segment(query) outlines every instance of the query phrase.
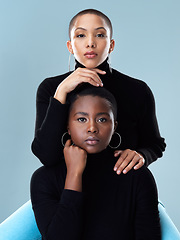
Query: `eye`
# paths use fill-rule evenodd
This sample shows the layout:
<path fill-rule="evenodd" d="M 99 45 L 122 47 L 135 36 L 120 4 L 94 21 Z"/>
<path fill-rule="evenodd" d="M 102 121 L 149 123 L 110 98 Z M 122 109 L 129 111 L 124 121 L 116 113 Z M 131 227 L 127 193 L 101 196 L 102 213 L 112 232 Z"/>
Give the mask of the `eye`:
<path fill-rule="evenodd" d="M 79 34 L 75 37 L 80 38 L 82 38 L 86 36 L 83 34 Z"/>
<path fill-rule="evenodd" d="M 104 38 L 106 36 L 104 34 L 100 33 L 96 35 L 98 38 Z"/>
<path fill-rule="evenodd" d="M 86 118 L 82 117 L 81 117 L 76 120 L 79 122 L 86 122 Z"/>
<path fill-rule="evenodd" d="M 105 118 L 101 118 L 97 120 L 99 121 L 97 122 L 103 123 L 107 121 L 107 119 Z"/>

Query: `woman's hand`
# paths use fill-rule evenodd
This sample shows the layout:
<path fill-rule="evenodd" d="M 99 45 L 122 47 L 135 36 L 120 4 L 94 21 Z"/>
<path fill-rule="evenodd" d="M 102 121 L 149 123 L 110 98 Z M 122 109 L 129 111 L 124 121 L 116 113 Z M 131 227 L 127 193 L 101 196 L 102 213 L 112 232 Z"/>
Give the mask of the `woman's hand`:
<path fill-rule="evenodd" d="M 67 140 L 67 141 L 64 148 L 64 154 L 67 170 L 66 180 L 65 183 L 65 189 L 70 189 L 72 190 L 81 192 L 82 190 L 82 175 L 86 166 L 87 159 L 87 155 L 86 151 L 82 149 L 77 146 L 71 144 L 71 140 Z"/>
<path fill-rule="evenodd" d="M 66 143 L 64 149 L 64 155 L 67 168 L 67 172 L 72 173 L 77 175 L 82 174 L 85 168 L 87 159 L 87 153 L 86 151 L 82 149 L 77 146 L 73 145 L 72 144 L 71 140 L 69 138 Z"/>
<path fill-rule="evenodd" d="M 60 83 L 56 90 L 54 97 L 55 98 L 61 102 L 63 104 L 65 104 L 67 94 L 74 90 L 78 85 L 84 82 L 87 82 L 94 86 L 103 86 L 102 82 L 98 74 L 106 74 L 106 72 L 96 68 L 94 69 L 81 68 L 77 68 L 77 69 Z"/>
<path fill-rule="evenodd" d="M 118 157 L 119 155 L 119 158 L 114 167 L 114 172 L 115 170 L 117 174 L 120 174 L 122 172 L 125 174 L 134 167 L 135 171 L 136 170 L 140 168 L 144 165 L 145 161 L 145 160 L 141 154 L 133 150 L 127 149 L 125 150 L 116 150 L 114 154 L 115 157 Z"/>

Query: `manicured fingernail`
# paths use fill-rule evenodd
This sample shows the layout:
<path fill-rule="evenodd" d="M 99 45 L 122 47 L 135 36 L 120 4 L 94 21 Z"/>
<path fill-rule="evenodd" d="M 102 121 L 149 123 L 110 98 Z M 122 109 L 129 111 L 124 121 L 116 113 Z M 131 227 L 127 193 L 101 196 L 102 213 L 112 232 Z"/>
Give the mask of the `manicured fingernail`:
<path fill-rule="evenodd" d="M 117 174 L 120 174 L 121 173 L 119 169 L 117 172 Z"/>
<path fill-rule="evenodd" d="M 118 170 L 117 169 L 117 167 L 114 167 L 114 171 Z"/>
<path fill-rule="evenodd" d="M 125 170 L 123 170 L 123 173 L 126 174 L 128 172 Z"/>

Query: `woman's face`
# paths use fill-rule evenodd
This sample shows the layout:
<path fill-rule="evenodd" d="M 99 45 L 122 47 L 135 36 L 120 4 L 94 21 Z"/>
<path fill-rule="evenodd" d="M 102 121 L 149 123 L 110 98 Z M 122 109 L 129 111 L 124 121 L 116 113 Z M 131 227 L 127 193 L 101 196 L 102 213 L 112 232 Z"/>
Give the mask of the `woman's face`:
<path fill-rule="evenodd" d="M 85 150 L 89 153 L 96 153 L 100 152 L 105 149 L 108 145 L 114 132 L 116 126 L 113 113 L 109 103 L 106 99 L 96 96 L 92 96 L 84 96 L 78 97 L 78 99 L 73 103 L 72 108 L 69 115 L 68 126 L 68 131 L 74 144 L 79 147 Z"/>
<path fill-rule="evenodd" d="M 109 52 L 113 51 L 114 47 L 114 40 L 110 40 L 110 30 L 104 19 L 99 16 L 92 14 L 84 14 L 86 15 L 78 16 L 71 31 L 71 41 L 68 41 L 67 44 L 68 50 L 73 54 L 74 54 L 75 59 L 86 67 L 91 69 L 96 67 L 102 63 L 107 57 Z"/>

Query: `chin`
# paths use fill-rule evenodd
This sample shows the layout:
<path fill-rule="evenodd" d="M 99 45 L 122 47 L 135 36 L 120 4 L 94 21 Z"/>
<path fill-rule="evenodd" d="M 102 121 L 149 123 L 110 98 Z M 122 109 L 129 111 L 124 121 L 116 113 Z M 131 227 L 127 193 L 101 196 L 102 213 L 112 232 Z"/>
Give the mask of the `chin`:
<path fill-rule="evenodd" d="M 85 61 L 83 62 L 85 63 L 82 63 L 85 67 L 91 69 L 95 68 L 101 64 L 103 62 L 100 62 L 94 59 L 89 59 Z"/>
<path fill-rule="evenodd" d="M 99 153 L 105 149 L 105 148 L 98 149 L 96 148 L 90 148 L 92 149 L 88 148 L 86 149 L 85 149 L 88 154 L 94 154 Z"/>
<path fill-rule="evenodd" d="M 95 154 L 101 152 L 99 151 L 87 150 L 86 150 L 88 154 Z"/>
<path fill-rule="evenodd" d="M 93 69 L 97 67 L 98 65 L 97 64 L 89 63 L 87 64 L 83 64 L 86 68 L 91 69 Z"/>

